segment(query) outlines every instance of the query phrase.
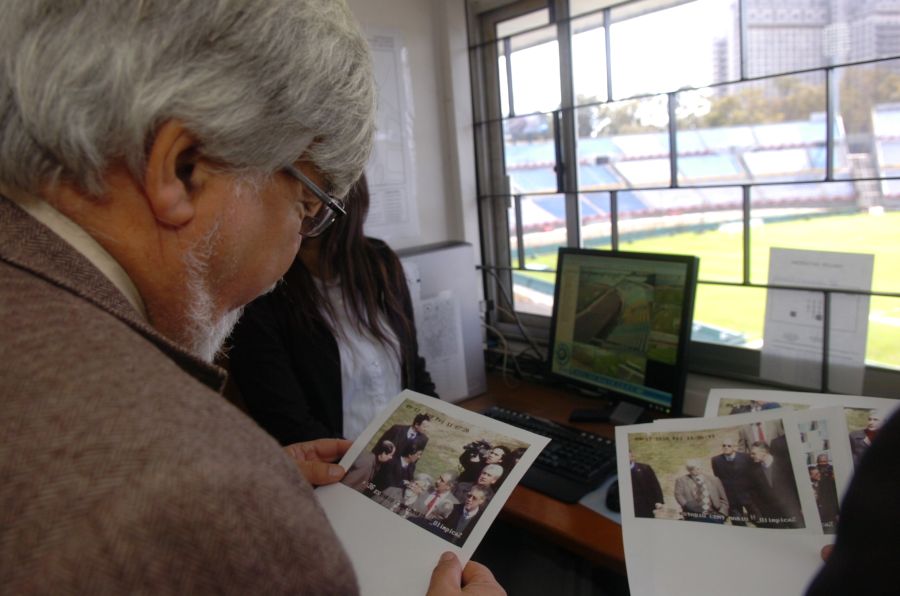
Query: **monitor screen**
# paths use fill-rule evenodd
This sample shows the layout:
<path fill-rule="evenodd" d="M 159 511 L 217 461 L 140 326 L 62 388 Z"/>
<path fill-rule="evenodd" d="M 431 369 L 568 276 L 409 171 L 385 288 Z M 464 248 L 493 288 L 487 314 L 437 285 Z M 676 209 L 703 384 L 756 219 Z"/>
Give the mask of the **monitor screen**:
<path fill-rule="evenodd" d="M 689 342 L 699 259 L 693 256 L 670 255 L 586 249 L 561 248 L 559 252 L 550 340 L 550 372 L 555 378 L 567 380 L 581 387 L 597 391 L 612 399 L 627 401 L 655 411 L 676 416 L 681 414 L 686 372 L 686 349 Z"/>

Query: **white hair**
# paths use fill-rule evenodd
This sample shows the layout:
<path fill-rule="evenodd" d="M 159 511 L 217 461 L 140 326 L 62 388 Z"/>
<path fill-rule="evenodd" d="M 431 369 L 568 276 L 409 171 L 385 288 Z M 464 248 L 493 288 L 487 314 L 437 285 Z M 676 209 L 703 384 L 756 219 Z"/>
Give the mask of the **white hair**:
<path fill-rule="evenodd" d="M 123 161 L 138 180 L 143 180 L 149 143 L 160 125 L 170 119 L 179 119 L 198 140 L 200 153 L 232 170 L 272 173 L 304 155 L 322 172 L 337 195 L 344 195 L 363 170 L 370 152 L 374 130 L 375 92 L 369 49 L 344 0 L 0 0 L 0 177 L 0 181 L 24 192 L 37 193 L 42 185 L 63 178 L 93 195 L 103 194 L 103 172 L 112 162 Z"/>
<path fill-rule="evenodd" d="M 488 464 L 481 470 L 485 473 L 498 478 L 503 475 L 504 471 L 503 467 L 498 464 Z"/>
<path fill-rule="evenodd" d="M 187 279 L 186 292 L 188 301 L 185 317 L 178 339 L 190 352 L 204 361 L 212 363 L 240 318 L 243 311 L 243 307 L 228 312 L 217 319 L 214 312 L 214 302 L 209 285 L 209 258 L 214 249 L 214 240 L 219 228 L 218 221 L 206 235 L 184 253 L 183 258 Z"/>

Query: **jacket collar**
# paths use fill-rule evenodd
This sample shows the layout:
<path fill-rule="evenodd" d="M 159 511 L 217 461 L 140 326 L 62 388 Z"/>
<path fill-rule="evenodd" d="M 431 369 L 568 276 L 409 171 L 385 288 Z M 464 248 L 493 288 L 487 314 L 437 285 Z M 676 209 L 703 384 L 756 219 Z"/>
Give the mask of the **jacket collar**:
<path fill-rule="evenodd" d="M 102 310 L 124 322 L 155 345 L 185 371 L 217 392 L 221 392 L 225 379 L 225 372 L 220 368 L 205 362 L 189 353 L 182 347 L 166 338 L 145 322 L 115 285 L 85 257 L 45 226 L 33 218 L 12 201 L 0 195 L 0 260 L 29 272 L 93 304 Z"/>

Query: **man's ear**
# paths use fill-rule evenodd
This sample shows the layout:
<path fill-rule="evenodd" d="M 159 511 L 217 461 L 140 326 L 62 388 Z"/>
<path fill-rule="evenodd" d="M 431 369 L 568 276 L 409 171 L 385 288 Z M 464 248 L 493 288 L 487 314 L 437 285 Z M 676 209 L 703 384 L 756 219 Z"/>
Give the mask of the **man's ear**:
<path fill-rule="evenodd" d="M 149 151 L 144 183 L 144 189 L 151 210 L 157 220 L 169 226 L 180 227 L 191 221 L 195 213 L 195 206 L 193 201 L 191 179 L 196 161 L 196 139 L 178 120 L 168 120 L 158 130 Z"/>

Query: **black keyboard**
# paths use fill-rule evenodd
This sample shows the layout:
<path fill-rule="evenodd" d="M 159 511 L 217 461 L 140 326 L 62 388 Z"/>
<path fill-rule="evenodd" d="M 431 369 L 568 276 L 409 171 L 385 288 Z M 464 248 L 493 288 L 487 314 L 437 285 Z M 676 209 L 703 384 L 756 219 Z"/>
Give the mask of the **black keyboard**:
<path fill-rule="evenodd" d="M 493 406 L 482 412 L 486 416 L 552 439 L 523 477 L 519 483 L 564 502 L 575 503 L 586 494 L 599 487 L 607 478 L 616 473 L 616 457 L 614 441 L 594 434 L 518 411 Z"/>

